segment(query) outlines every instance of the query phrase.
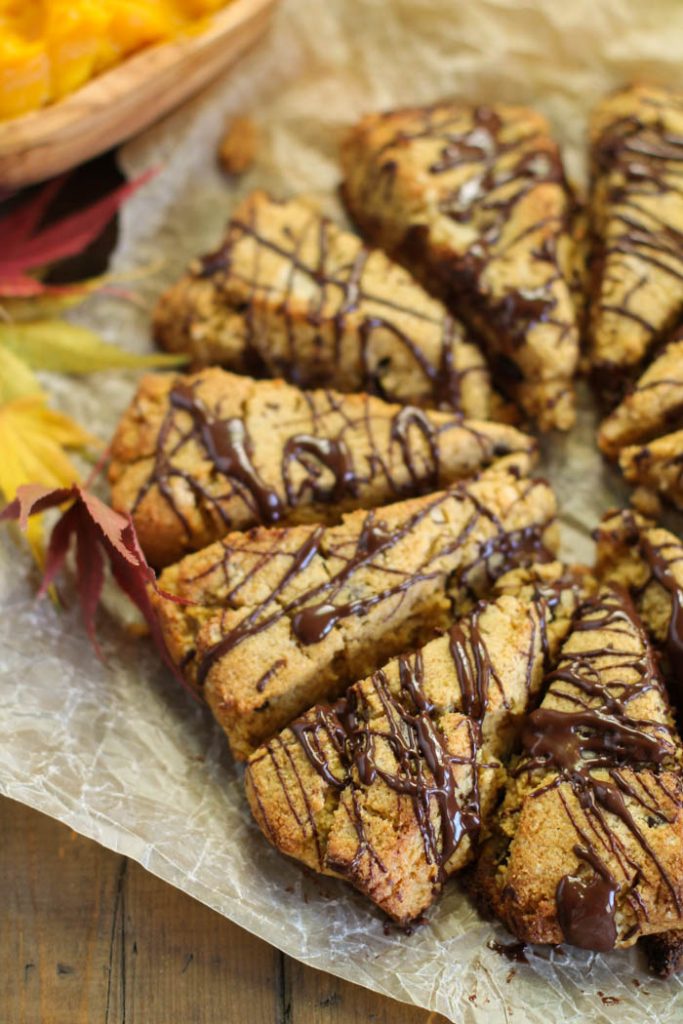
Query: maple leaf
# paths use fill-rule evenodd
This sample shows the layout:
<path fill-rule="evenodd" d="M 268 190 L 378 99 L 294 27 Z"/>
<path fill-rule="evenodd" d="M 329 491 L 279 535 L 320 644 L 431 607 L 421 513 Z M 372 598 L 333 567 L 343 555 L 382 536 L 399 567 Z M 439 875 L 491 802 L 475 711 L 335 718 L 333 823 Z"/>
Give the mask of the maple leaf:
<path fill-rule="evenodd" d="M 27 393 L 0 405 L 0 489 L 8 500 L 21 486 L 37 480 L 49 488 L 68 486 L 79 478 L 79 473 L 64 450 L 81 450 L 101 443 L 67 416 L 47 407 L 46 396 L 40 393 Z M 42 565 L 42 530 L 40 518 L 34 518 L 28 526 L 27 538 L 36 561 Z M 4 381 L 3 364 L 0 359 L 0 380 Z"/>
<path fill-rule="evenodd" d="M 81 252 L 96 239 L 126 199 L 156 174 L 156 169 L 152 169 L 136 179 L 121 186 L 84 209 L 68 215 L 47 226 L 41 224 L 50 205 L 67 178 L 62 176 L 48 183 L 35 196 L 23 203 L 0 220 L 0 234 L 4 242 L 0 254 L 0 297 L 31 297 L 47 293 L 62 294 L 80 290 L 82 284 L 46 285 L 35 274 L 49 264 Z"/>
<path fill-rule="evenodd" d="M 72 374 L 86 374 L 103 370 L 121 368 L 177 367 L 187 362 L 189 356 L 157 353 L 138 355 L 105 342 L 94 332 L 85 327 L 60 320 L 42 320 L 26 323 L 0 323 L 0 358 L 7 351 L 31 369 Z M 2 400 L 2 386 L 0 382 L 0 400 Z"/>
<path fill-rule="evenodd" d="M 37 484 L 27 484 L 18 488 L 14 499 L 0 514 L 0 520 L 18 520 L 21 529 L 28 529 L 30 518 L 47 510 L 69 503 L 52 529 L 46 554 L 45 567 L 39 595 L 45 595 L 62 569 L 73 540 L 76 550 L 76 582 L 84 625 L 97 654 L 102 657 L 97 639 L 95 622 L 104 582 L 104 558 L 109 561 L 114 579 L 120 588 L 140 611 L 148 625 L 151 635 L 165 662 L 179 680 L 186 686 L 169 653 L 150 595 L 150 588 L 166 599 L 179 603 L 188 603 L 159 589 L 154 571 L 148 564 L 139 544 L 131 517 L 114 511 L 95 495 L 77 484 L 54 488 Z"/>

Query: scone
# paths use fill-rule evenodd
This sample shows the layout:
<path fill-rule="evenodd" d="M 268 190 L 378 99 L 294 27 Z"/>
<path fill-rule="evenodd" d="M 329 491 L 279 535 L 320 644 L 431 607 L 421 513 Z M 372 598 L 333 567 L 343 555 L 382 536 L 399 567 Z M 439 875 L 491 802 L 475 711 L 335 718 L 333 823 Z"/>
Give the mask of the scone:
<path fill-rule="evenodd" d="M 483 900 L 522 942 L 567 943 L 601 952 L 632 945 L 640 936 L 663 933 L 683 923 L 683 777 L 681 773 L 681 748 L 654 651 L 626 590 L 605 585 L 583 605 L 563 646 L 558 666 L 549 676 L 541 707 L 530 714 L 522 733 L 522 756 L 512 770 L 510 784 L 493 833 L 478 864 L 475 886 Z"/>
<path fill-rule="evenodd" d="M 501 580 L 500 591 L 427 645 L 390 661 L 371 676 L 353 685 L 336 704 L 314 707 L 250 757 L 244 778 L 253 816 L 273 846 L 319 872 L 344 877 L 400 924 L 418 918 L 433 903 L 447 878 L 470 863 L 479 836 L 485 834 L 501 784 L 501 760 L 507 758 L 524 713 L 541 685 L 547 660 L 554 658 L 587 583 L 582 574 L 554 562 L 528 571 L 514 571 Z"/>
<path fill-rule="evenodd" d="M 605 517 L 597 532 L 597 568 L 602 578 L 614 582 L 630 591 L 651 639 L 659 651 L 662 659 L 668 691 L 673 701 L 679 724 L 683 717 L 683 544 L 674 534 L 655 525 L 642 516 L 628 509 Z M 673 930 L 645 939 L 649 962 L 655 974 L 665 977 L 683 968 L 683 930 Z"/>
<path fill-rule="evenodd" d="M 572 223 L 574 202 L 566 181 L 558 148 L 543 117 L 530 109 L 503 105 L 477 106 L 447 102 L 367 116 L 350 131 L 342 147 L 345 202 L 365 236 L 412 269 L 425 285 L 436 290 L 457 315 L 461 315 L 484 340 L 499 383 L 543 429 L 568 429 L 574 421 L 573 377 L 577 368 L 579 338 L 572 295 L 577 269 Z"/>
<path fill-rule="evenodd" d="M 591 359 L 596 382 L 608 400 L 618 395 L 636 374 L 654 342 L 665 338 L 679 321 L 683 310 L 683 184 L 683 95 L 657 86 L 633 85 L 608 96 L 594 110 L 590 125 L 592 193 L 591 203 L 592 229 L 595 244 L 590 327 Z"/>
<path fill-rule="evenodd" d="M 619 465 L 628 483 L 636 484 L 650 492 L 656 492 L 679 509 L 683 509 L 683 429 L 656 439 L 646 444 L 628 446 L 621 451 L 619 457 Z"/>
<path fill-rule="evenodd" d="M 680 720 L 683 721 L 683 542 L 671 532 L 658 526 L 639 514 L 629 509 L 606 515 L 596 532 L 597 548 L 596 568 L 600 578 L 626 588 L 630 593 L 653 642 L 661 653 L 668 690 Z"/>
<path fill-rule="evenodd" d="M 166 349 L 189 353 L 196 368 L 212 364 L 255 376 L 282 377 L 304 387 L 332 386 L 343 392 L 364 391 L 395 402 L 459 411 L 470 418 L 487 419 L 491 409 L 491 391 L 483 355 L 467 337 L 464 328 L 402 268 L 379 251 L 366 248 L 357 236 L 342 230 L 299 199 L 277 202 L 263 192 L 253 192 L 235 209 L 220 250 L 192 264 L 186 275 L 161 298 L 154 317 L 155 338 Z"/>
<path fill-rule="evenodd" d="M 474 481 L 459 483 L 446 491 L 393 504 L 381 510 L 349 512 L 338 526 L 303 525 L 284 528 L 255 528 L 245 533 L 234 533 L 163 571 L 159 588 L 186 601 L 180 605 L 153 594 L 169 653 L 193 686 L 202 691 L 238 758 L 243 758 L 313 704 L 336 698 L 347 684 L 368 675 L 389 658 L 424 641 L 453 619 L 453 608 L 470 595 L 483 595 L 496 577 L 514 565 L 538 559 L 540 550 L 556 547 L 555 500 L 549 485 L 490 469 Z"/>
<path fill-rule="evenodd" d="M 601 423 L 598 438 L 599 447 L 609 458 L 616 459 L 623 448 L 642 444 L 680 429 L 683 425 L 683 335 L 676 336 L 652 362 L 620 403 Z"/>
<path fill-rule="evenodd" d="M 440 489 L 497 461 L 513 462 L 525 474 L 535 458 L 536 441 L 509 426 L 492 422 L 464 420 L 459 414 L 390 404 L 368 395 L 347 395 L 327 390 L 304 391 L 280 381 L 257 381 L 212 367 L 193 376 L 151 375 L 142 379 L 135 397 L 120 422 L 112 444 L 109 475 L 114 509 L 132 515 L 139 541 L 151 564 L 164 566 L 234 530 L 253 526 L 305 522 L 339 522 L 342 514 L 353 509 L 375 507 L 397 499 Z"/>

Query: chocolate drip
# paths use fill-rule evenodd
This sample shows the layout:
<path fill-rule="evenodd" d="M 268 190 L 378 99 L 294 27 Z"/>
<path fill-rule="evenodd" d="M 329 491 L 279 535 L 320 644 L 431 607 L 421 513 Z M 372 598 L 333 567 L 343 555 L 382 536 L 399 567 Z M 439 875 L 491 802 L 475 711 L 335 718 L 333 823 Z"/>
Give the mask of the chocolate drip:
<path fill-rule="evenodd" d="M 240 483 L 251 496 L 258 510 L 258 518 L 265 523 L 273 524 L 281 520 L 284 512 L 280 498 L 273 489 L 264 484 L 252 462 L 252 446 L 242 419 L 235 417 L 225 420 L 215 418 L 195 395 L 191 387 L 181 382 L 175 384 L 169 396 L 171 406 L 190 413 L 208 456 L 218 472 Z"/>
<path fill-rule="evenodd" d="M 296 613 L 292 621 L 292 630 L 302 644 L 309 645 L 321 642 L 330 631 L 344 618 L 363 615 L 389 595 L 385 590 L 366 598 L 338 605 L 326 601 L 306 607 Z M 385 523 L 375 522 L 373 516 L 367 516 L 359 539 L 356 559 L 351 561 L 337 581 L 338 585 L 342 585 L 346 578 L 364 562 L 395 542 L 396 537 L 388 532 Z M 419 576 L 410 580 L 409 585 L 419 580 Z"/>
<path fill-rule="evenodd" d="M 380 180 L 388 190 L 394 178 L 386 175 L 392 160 L 382 160 L 383 152 L 424 138 L 443 145 L 439 157 L 427 169 L 435 178 L 457 169 L 472 169 L 465 179 L 438 199 L 441 212 L 461 225 L 478 221 L 477 237 L 463 253 L 450 252 L 448 259 L 435 260 L 421 225 L 407 232 L 398 255 L 412 266 L 426 262 L 439 278 L 440 287 L 447 301 L 453 301 L 476 333 L 483 332 L 496 358 L 507 354 L 515 362 L 531 328 L 542 322 L 556 326 L 558 347 L 568 338 L 574 325 L 553 319 L 558 305 L 557 282 L 563 279 L 554 238 L 530 251 L 533 259 L 552 266 L 550 274 L 533 292 L 510 288 L 500 299 L 494 299 L 484 275 L 492 259 L 504 256 L 506 249 L 552 224 L 559 233 L 567 228 L 575 210 L 558 151 L 532 130 L 512 138 L 498 112 L 487 106 L 477 106 L 471 112 L 472 126 L 463 130 L 460 122 L 470 113 L 459 107 L 451 113 L 437 106 L 423 109 L 422 122 L 412 131 L 400 130 L 376 152 L 373 163 L 378 169 L 378 178 L 367 181 L 367 191 L 377 187 Z M 541 184 L 554 184 L 565 190 L 567 199 L 564 216 L 539 218 L 503 248 L 501 242 L 503 232 L 530 192 Z M 361 221 L 365 201 L 361 195 L 358 203 Z"/>
<path fill-rule="evenodd" d="M 594 288 L 598 296 L 599 309 L 638 322 L 655 339 L 658 329 L 656 325 L 630 307 L 633 297 L 649 282 L 648 266 L 664 272 L 677 282 L 683 282 L 683 235 L 649 205 L 643 205 L 641 200 L 681 191 L 680 181 L 683 158 L 683 138 L 669 133 L 663 128 L 663 114 L 650 124 L 635 115 L 626 116 L 608 126 L 597 143 L 592 154 L 593 178 L 619 176 L 624 182 L 610 187 L 605 200 L 608 215 L 621 226 L 619 232 L 597 242 L 594 263 L 596 272 Z M 642 279 L 626 295 L 622 303 L 604 302 L 600 294 L 609 257 L 619 255 L 635 258 L 643 267 Z M 619 397 L 629 368 L 611 366 L 606 362 L 597 367 L 596 378 L 597 386 L 605 385 L 608 398 Z M 614 372 L 621 373 L 621 380 L 615 383 Z"/>
<path fill-rule="evenodd" d="M 201 274 L 220 274 L 226 269 L 229 273 L 232 250 L 246 239 L 280 257 L 290 267 L 278 313 L 284 320 L 289 351 L 274 357 L 270 351 L 266 332 L 257 328 L 254 316 L 262 286 L 258 276 L 258 259 L 254 265 L 253 277 L 246 282 L 253 291 L 244 311 L 247 349 L 266 364 L 270 373 L 307 387 L 339 383 L 336 371 L 342 361 L 348 374 L 350 365 L 348 348 L 342 354 L 342 345 L 356 344 L 357 378 L 345 384 L 345 389 L 366 391 L 393 400 L 406 401 L 406 394 L 394 394 L 387 384 L 389 366 L 371 367 L 372 339 L 376 331 L 387 331 L 410 356 L 419 372 L 415 394 L 409 399 L 431 406 L 460 409 L 462 375 L 456 366 L 455 354 L 459 341 L 452 318 L 444 315 L 442 319 L 420 312 L 366 286 L 362 277 L 371 251 L 363 247 L 352 262 L 330 268 L 330 237 L 336 229 L 331 222 L 314 214 L 287 247 L 261 233 L 254 212 L 249 220 L 232 220 L 224 248 L 214 257 L 209 257 Z M 305 316 L 309 324 L 321 332 L 320 343 L 322 354 L 303 365 L 298 352 L 297 334 L 292 307 L 292 293 L 297 275 L 306 278 L 311 294 Z M 432 324 L 435 332 L 441 333 L 439 351 L 436 358 L 415 342 L 409 331 L 397 325 L 412 320 Z M 303 242 L 314 233 L 317 239 L 317 256 L 308 261 L 302 255 Z M 328 365 L 324 351 L 324 332 L 330 328 L 333 333 L 333 362 Z M 366 306 L 380 313 L 366 314 Z"/>
<path fill-rule="evenodd" d="M 453 666 L 454 683 L 451 701 L 438 709 L 426 692 L 423 650 L 401 655 L 396 661 L 398 689 L 386 669 L 375 672 L 369 680 L 351 687 L 346 697 L 329 706 L 318 706 L 290 727 L 316 773 L 338 792 L 350 786 L 360 845 L 351 866 L 325 860 L 326 866 L 354 878 L 362 856 L 374 854 L 362 826 L 357 788 L 370 786 L 379 779 L 397 794 L 411 798 L 427 864 L 437 867 L 432 883 L 436 892 L 448 875 L 448 863 L 465 836 L 476 843 L 481 825 L 481 812 L 478 773 L 480 765 L 482 723 L 487 710 L 490 684 L 495 679 L 507 704 L 502 681 L 496 672 L 478 624 L 486 606 L 482 604 L 450 630 L 448 648 Z M 537 626 L 544 630 L 548 611 L 557 604 L 560 583 L 557 588 L 539 586 L 534 592 L 528 613 L 532 623 L 530 660 L 538 639 Z M 452 707 L 467 716 L 469 753 L 451 754 L 441 724 L 442 716 L 449 716 Z M 465 765 L 470 769 L 469 790 L 464 792 L 464 780 L 456 777 L 454 768 Z M 286 745 L 281 736 L 269 745 L 270 754 Z M 384 746 L 389 745 L 396 767 L 391 771 Z"/>
<path fill-rule="evenodd" d="M 359 483 L 355 473 L 351 454 L 342 438 L 328 438 L 300 434 L 292 437 L 285 443 L 282 462 L 287 500 L 291 507 L 299 502 L 306 487 L 310 487 L 315 501 L 338 501 L 347 496 L 357 496 Z M 295 492 L 290 481 L 290 464 L 295 461 L 306 466 L 310 474 Z M 321 474 L 315 463 L 330 471 L 333 477 L 333 488 L 324 489 L 317 484 L 316 477 Z"/>
<path fill-rule="evenodd" d="M 528 964 L 529 962 L 527 955 L 527 945 L 523 942 L 519 942 L 503 944 L 491 939 L 487 944 L 487 947 L 509 961 L 517 963 Z"/>
<path fill-rule="evenodd" d="M 416 653 L 409 664 L 408 655 L 401 659 L 399 670 L 405 702 L 392 693 L 385 674 L 380 670 L 372 676 L 372 687 L 381 704 L 388 725 L 374 731 L 363 696 L 355 686 L 346 697 L 330 707 L 316 708 L 311 715 L 292 724 L 291 729 L 313 767 L 328 785 L 340 790 L 353 783 L 354 775 L 365 788 L 380 778 L 392 791 L 411 799 L 428 863 L 435 867 L 434 885 L 437 889 L 445 879 L 445 868 L 465 834 L 474 838 L 481 827 L 475 764 L 476 746 L 472 735 L 471 765 L 475 774 L 470 800 L 462 804 L 452 766 L 463 763 L 462 757 L 450 755 L 444 736 L 432 716 L 433 708 L 423 693 L 424 676 L 421 657 Z M 388 743 L 396 761 L 396 771 L 388 771 L 377 756 L 377 739 Z M 353 875 L 358 869 L 360 856 L 370 849 L 365 835 L 351 866 L 329 863 L 330 867 Z M 325 735 L 342 769 L 341 776 L 336 775 L 325 752 Z M 433 817 L 433 804 L 437 808 L 440 828 L 436 827 Z M 357 827 L 363 829 L 359 813 Z"/>
<path fill-rule="evenodd" d="M 437 427 L 422 409 L 406 405 L 387 417 L 389 440 L 377 445 L 375 421 L 386 415 L 381 408 L 376 414 L 367 398 L 347 407 L 344 400 L 330 391 L 303 393 L 310 419 L 310 431 L 294 433 L 282 443 L 281 482 L 277 487 L 263 480 L 254 466 L 252 449 L 245 418 L 220 416 L 220 399 L 209 409 L 200 396 L 201 376 L 190 384 L 178 379 L 169 393 L 168 410 L 158 429 L 153 464 L 132 505 L 133 515 L 154 485 L 181 523 L 189 541 L 197 531 L 192 527 L 182 501 L 178 501 L 169 484 L 173 477 L 181 478 L 194 495 L 197 511 L 204 517 L 209 537 L 262 522 L 271 525 L 291 518 L 291 510 L 302 504 L 315 503 L 364 507 L 376 500 L 378 487 L 389 498 L 417 495 L 437 489 L 440 483 L 442 432 L 458 429 L 479 447 L 482 467 L 508 451 L 505 444 L 495 447 L 488 436 L 463 419 Z M 192 473 L 192 460 L 186 457 L 187 445 L 198 444 L 215 471 L 215 478 L 207 481 Z M 357 443 L 363 452 L 362 469 L 356 467 L 352 451 Z M 222 478 L 228 482 L 228 488 L 221 490 Z"/>
<path fill-rule="evenodd" d="M 281 616 L 276 612 L 259 620 L 260 607 L 243 618 L 240 623 L 204 652 L 197 669 L 197 684 L 202 686 L 212 666 L 243 640 L 264 630 Z M 305 570 L 317 553 L 323 533 L 323 527 L 314 528 L 299 549 L 294 553 L 291 566 L 285 573 L 279 583 L 273 590 L 267 603 L 272 603 L 293 577 Z"/>
<path fill-rule="evenodd" d="M 592 848 L 574 846 L 574 852 L 579 859 L 587 863 L 594 871 L 588 879 L 568 875 L 561 879 L 557 889 L 557 903 L 559 924 L 567 940 L 577 947 L 606 953 L 614 948 L 617 939 L 616 912 L 616 899 L 618 888 L 615 880 Z"/>
<path fill-rule="evenodd" d="M 678 891 L 626 805 L 625 795 L 656 813 L 620 773 L 620 765 L 664 766 L 675 750 L 670 728 L 663 722 L 643 722 L 629 716 L 629 703 L 653 687 L 663 693 L 663 685 L 642 627 L 627 592 L 615 587 L 588 601 L 579 611 L 574 632 L 594 633 L 609 630 L 610 641 L 585 650 L 568 652 L 566 648 L 559 666 L 547 679 L 550 694 L 577 706 L 575 711 L 542 706 L 530 714 L 521 737 L 526 756 L 517 769 L 518 773 L 540 769 L 551 773 L 549 781 L 533 792 L 535 796 L 568 782 L 592 827 L 583 831 L 563 796 L 561 800 L 581 842 L 574 847 L 575 855 L 593 871 L 586 876 L 565 876 L 559 881 L 556 894 L 558 920 L 566 939 L 578 947 L 600 951 L 612 949 L 618 936 L 615 916 L 620 885 L 601 856 L 601 849 L 594 837 L 600 835 L 612 836 L 605 812 L 617 817 L 628 829 L 646 855 L 653 861 L 680 912 Z M 602 682 L 600 662 L 605 659 L 611 670 L 635 673 L 637 680 L 628 683 L 617 675 L 609 682 Z M 641 645 L 641 653 L 620 648 L 616 639 L 622 627 L 627 635 L 637 635 Z M 605 848 L 616 852 L 616 839 L 609 838 Z M 606 777 L 597 777 L 594 773 L 600 769 Z"/>
<path fill-rule="evenodd" d="M 422 410 L 407 405 L 395 416 L 391 430 L 391 438 L 398 442 L 402 453 L 403 461 L 408 470 L 412 485 L 412 490 L 416 491 L 420 490 L 426 486 L 435 489 L 439 487 L 440 467 L 440 459 L 438 439 L 435 428 Z M 410 442 L 410 428 L 416 428 L 424 437 L 428 445 L 432 465 L 431 472 L 427 474 L 420 473 L 413 457 L 413 452 Z"/>
<path fill-rule="evenodd" d="M 470 489 L 457 485 L 449 491 L 437 494 L 391 532 L 372 510 L 366 514 L 353 553 L 343 553 L 344 566 L 331 577 L 309 588 L 304 588 L 289 602 L 281 603 L 277 600 L 289 583 L 308 566 L 318 550 L 325 533 L 323 526 L 312 530 L 298 550 L 287 555 L 291 563 L 269 595 L 218 641 L 202 652 L 197 669 L 197 682 L 201 686 L 212 666 L 237 645 L 266 629 L 284 617 L 290 620 L 293 633 L 302 645 L 318 644 L 344 619 L 351 616 L 364 616 L 374 607 L 392 598 L 400 598 L 415 586 L 434 580 L 436 585 L 445 590 L 444 570 L 437 565 L 439 561 L 462 546 L 481 522 L 488 522 L 493 529 L 492 535 L 476 544 L 472 562 L 459 567 L 457 572 L 458 584 L 464 591 L 469 585 L 470 573 L 479 575 L 484 564 L 491 582 L 512 566 L 552 558 L 543 546 L 542 535 L 547 523 L 538 524 L 510 533 L 492 511 L 476 499 Z M 423 562 L 410 572 L 380 561 L 378 566 L 389 580 L 385 588 L 348 601 L 335 600 L 360 568 L 370 564 L 396 546 L 438 508 L 458 495 L 470 500 L 474 510 L 458 535 L 451 537 L 435 550 L 430 551 Z M 230 547 L 224 547 L 223 559 L 229 558 Z M 233 597 L 231 592 L 225 600 L 230 608 Z M 528 481 L 528 491 L 534 487 L 533 481 Z"/>

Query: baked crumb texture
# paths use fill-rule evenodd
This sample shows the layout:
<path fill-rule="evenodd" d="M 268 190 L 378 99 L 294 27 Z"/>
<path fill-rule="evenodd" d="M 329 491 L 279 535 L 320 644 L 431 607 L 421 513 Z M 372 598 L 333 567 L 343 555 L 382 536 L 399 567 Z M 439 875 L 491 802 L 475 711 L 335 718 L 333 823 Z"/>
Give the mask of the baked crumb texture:
<path fill-rule="evenodd" d="M 252 166 L 257 154 L 259 143 L 259 132 L 255 123 L 249 116 L 238 116 L 230 120 L 218 148 L 218 160 L 223 170 L 228 174 L 237 176 L 246 173 Z"/>
<path fill-rule="evenodd" d="M 244 778 L 250 805 L 261 830 L 274 846 L 319 872 L 344 877 L 402 925 L 420 916 L 436 898 L 446 879 L 469 863 L 478 838 L 485 833 L 503 780 L 502 765 L 519 731 L 519 721 L 542 684 L 545 666 L 556 654 L 590 578 L 556 562 L 507 574 L 493 597 L 450 626 L 445 633 L 414 652 L 402 655 L 350 688 L 336 704 L 314 707 L 250 757 Z"/>
<path fill-rule="evenodd" d="M 339 526 L 302 525 L 285 528 L 256 528 L 244 533 L 233 533 L 164 570 L 159 587 L 191 603 L 176 604 L 158 595 L 154 598 L 170 653 L 193 687 L 203 693 L 237 757 L 243 758 L 313 704 L 337 698 L 351 682 L 369 675 L 389 658 L 422 643 L 452 621 L 455 610 L 485 593 L 496 578 L 513 566 L 543 559 L 546 549 L 556 549 L 555 499 L 548 484 L 493 469 L 485 470 L 477 480 L 454 485 L 446 491 L 393 504 L 383 509 L 348 513 Z"/>
<path fill-rule="evenodd" d="M 597 571 L 601 578 L 627 589 L 662 661 L 668 691 L 679 718 L 683 720 L 683 543 L 671 532 L 658 526 L 643 516 L 630 510 L 623 510 L 606 516 L 596 532 L 597 548 Z"/>
<path fill-rule="evenodd" d="M 596 382 L 609 401 L 634 378 L 653 345 L 666 338 L 680 320 L 683 307 L 683 95 L 650 85 L 634 85 L 612 94 L 599 103 L 591 116 L 590 129 L 592 187 L 591 204 L 591 228 L 594 238 L 592 300 L 589 322 L 592 365 Z"/>
<path fill-rule="evenodd" d="M 380 251 L 366 248 L 358 237 L 337 227 L 300 199 L 277 202 L 258 190 L 245 199 L 235 210 L 220 250 L 192 264 L 187 274 L 160 299 L 154 318 L 155 339 L 165 348 L 190 354 L 196 368 L 214 363 L 242 373 L 283 378 L 304 387 L 333 386 L 342 392 L 363 391 L 397 402 L 458 411 L 471 418 L 488 419 L 491 411 L 491 392 L 485 360 L 462 326 L 405 271 Z"/>
<path fill-rule="evenodd" d="M 478 862 L 474 885 L 484 906 L 494 911 L 520 940 L 555 944 L 564 941 L 585 949 L 603 951 L 632 945 L 640 936 L 666 933 L 683 922 L 683 779 L 681 775 L 681 747 L 654 650 L 626 589 L 605 583 L 579 610 L 556 667 L 547 677 L 542 705 L 527 718 L 522 734 L 522 754 L 511 770 L 509 786 L 491 838 Z"/>
<path fill-rule="evenodd" d="M 426 286 L 437 290 L 452 310 L 465 319 L 484 343 L 498 382 L 543 429 L 568 429 L 575 420 L 572 379 L 577 367 L 579 342 L 574 294 L 582 281 L 580 241 L 585 234 L 585 220 L 574 231 L 575 202 L 566 181 L 560 155 L 545 119 L 533 110 L 503 105 L 486 106 L 442 103 L 367 116 L 351 130 L 342 147 L 345 203 L 365 236 L 407 265 Z"/>
<path fill-rule="evenodd" d="M 236 529 L 297 522 L 339 522 L 342 514 L 356 508 L 373 508 L 401 498 L 439 490 L 494 463 L 516 466 L 525 475 L 535 461 L 536 441 L 512 427 L 494 422 L 464 420 L 459 414 L 391 404 L 367 395 L 347 395 L 327 390 L 303 391 L 282 381 L 258 381 L 213 367 L 193 376 L 150 375 L 144 378 L 114 437 L 109 474 L 114 508 L 132 516 L 141 545 L 152 565 L 164 566 Z"/>

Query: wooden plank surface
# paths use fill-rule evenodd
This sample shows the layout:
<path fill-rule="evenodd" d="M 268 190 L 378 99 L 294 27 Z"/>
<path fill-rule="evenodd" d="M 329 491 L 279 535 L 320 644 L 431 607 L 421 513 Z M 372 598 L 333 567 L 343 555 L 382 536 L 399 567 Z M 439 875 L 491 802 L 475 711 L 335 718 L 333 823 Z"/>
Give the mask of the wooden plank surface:
<path fill-rule="evenodd" d="M 82 837 L 52 819 L 5 798 L 0 798 L 0 914 L 2 941 L 0 945 L 0 1023 L 5 1024 L 358 1024 L 445 1024 L 445 1018 L 391 1001 L 295 962 L 207 908 L 143 870 L 140 866 Z"/>

